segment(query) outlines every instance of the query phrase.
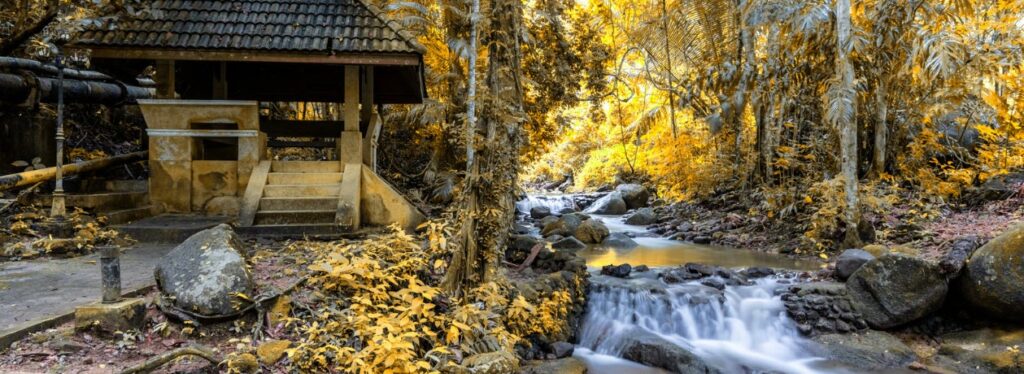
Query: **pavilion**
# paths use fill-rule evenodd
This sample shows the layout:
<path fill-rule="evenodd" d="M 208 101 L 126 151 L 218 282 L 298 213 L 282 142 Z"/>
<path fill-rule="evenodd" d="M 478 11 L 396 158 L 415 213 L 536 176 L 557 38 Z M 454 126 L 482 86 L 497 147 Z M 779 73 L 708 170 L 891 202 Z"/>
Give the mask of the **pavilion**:
<path fill-rule="evenodd" d="M 423 68 L 423 47 L 374 7 L 359 0 L 154 0 L 141 16 L 85 30 L 74 44 L 92 49 L 93 67 L 114 76 L 134 77 L 148 67 L 155 68 L 157 99 L 138 101 L 148 129 L 150 175 L 148 196 L 159 212 L 237 216 L 238 224 L 279 232 L 350 232 L 366 226 L 400 225 L 410 230 L 424 219 L 421 213 L 376 173 L 377 139 L 383 126 L 378 105 L 421 103 L 426 95 Z M 314 102 L 341 103 L 343 121 L 300 121 L 269 117 L 266 105 L 275 102 Z M 268 147 L 335 147 L 337 161 L 276 161 L 269 158 Z M 296 142 L 294 138 L 334 139 L 328 142 Z"/>

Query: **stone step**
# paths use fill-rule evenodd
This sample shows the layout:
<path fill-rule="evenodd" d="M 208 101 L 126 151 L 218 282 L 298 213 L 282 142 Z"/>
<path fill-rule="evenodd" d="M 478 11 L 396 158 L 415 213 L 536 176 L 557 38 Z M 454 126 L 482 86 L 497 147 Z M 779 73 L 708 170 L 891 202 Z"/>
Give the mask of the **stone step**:
<path fill-rule="evenodd" d="M 340 162 L 336 161 L 272 161 L 271 166 L 271 172 L 306 173 L 336 173 L 341 172 Z"/>
<path fill-rule="evenodd" d="M 114 225 L 124 224 L 153 216 L 154 207 L 150 205 L 100 213 L 102 215 L 107 217 L 107 224 Z"/>
<path fill-rule="evenodd" d="M 329 209 L 337 206 L 338 201 L 338 197 L 265 197 L 260 199 L 259 210 L 270 211 L 279 210 L 311 211 Z"/>
<path fill-rule="evenodd" d="M 302 173 L 280 172 L 273 172 L 268 174 L 267 185 L 279 185 L 290 184 L 294 185 L 321 184 L 337 184 L 341 183 L 342 177 L 342 173 Z"/>
<path fill-rule="evenodd" d="M 338 198 L 340 184 L 322 184 L 320 185 L 268 185 L 264 187 L 263 197 L 331 197 Z"/>
<path fill-rule="evenodd" d="M 104 182 L 104 186 L 107 191 L 116 192 L 137 192 L 141 191 L 143 192 L 148 190 L 148 180 L 142 179 L 144 180 L 112 180 Z"/>
<path fill-rule="evenodd" d="M 332 224 L 335 220 L 336 209 L 329 210 L 303 211 L 292 210 L 276 211 L 258 211 L 255 217 L 254 224 L 259 225 L 284 224 Z"/>
<path fill-rule="evenodd" d="M 149 201 L 148 192 L 142 191 L 137 191 L 133 192 L 110 192 L 79 194 L 68 194 L 64 197 L 66 206 L 93 210 L 99 212 L 109 212 L 140 207 L 149 205 Z M 52 195 L 39 195 L 32 200 L 36 204 L 42 206 L 50 206 L 52 203 Z"/>
<path fill-rule="evenodd" d="M 148 243 L 171 243 L 178 244 L 197 232 L 230 221 L 230 217 L 186 215 L 165 214 L 138 220 L 128 224 L 116 225 L 112 227 L 138 241 Z"/>
<path fill-rule="evenodd" d="M 375 227 L 363 228 L 354 232 L 343 229 L 337 225 L 332 223 L 325 224 L 274 224 L 258 225 L 236 228 L 236 232 L 247 237 L 253 237 L 283 239 L 309 239 L 332 240 L 341 238 L 350 239 L 362 239 L 371 234 L 378 234 L 385 231 L 387 228 L 379 227 Z"/>

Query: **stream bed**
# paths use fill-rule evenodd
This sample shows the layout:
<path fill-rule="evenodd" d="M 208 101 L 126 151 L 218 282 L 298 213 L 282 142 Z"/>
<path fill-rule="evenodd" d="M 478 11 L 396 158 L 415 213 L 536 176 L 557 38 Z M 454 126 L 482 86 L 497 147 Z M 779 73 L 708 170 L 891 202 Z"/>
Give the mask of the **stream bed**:
<path fill-rule="evenodd" d="M 774 276 L 754 280 L 752 284 L 727 286 L 720 291 L 692 282 L 667 285 L 656 276 L 658 270 L 692 262 L 729 268 L 765 267 L 798 271 L 812 271 L 821 267 L 818 261 L 796 259 L 774 254 L 688 243 L 659 237 L 648 232 L 645 227 L 625 224 L 623 216 L 599 215 L 590 214 L 592 218 L 602 221 L 611 233 L 625 233 L 639 245 L 630 249 L 612 249 L 592 244 L 576 253 L 585 259 L 592 273 L 592 287 L 574 356 L 587 363 L 589 373 L 605 374 L 662 373 L 666 371 L 623 359 L 629 341 L 639 335 L 651 335 L 659 341 L 678 346 L 695 355 L 709 365 L 728 373 L 843 373 L 850 372 L 812 354 L 811 343 L 800 336 L 793 321 L 786 315 L 785 308 L 775 289 L 788 286 L 792 280 Z M 532 206 L 544 206 L 555 212 L 580 208 L 571 195 L 532 196 L 516 204 L 520 212 L 529 212 Z M 624 264 L 650 266 L 652 271 L 632 274 L 628 279 L 622 279 L 600 275 L 597 270 L 606 265 Z"/>

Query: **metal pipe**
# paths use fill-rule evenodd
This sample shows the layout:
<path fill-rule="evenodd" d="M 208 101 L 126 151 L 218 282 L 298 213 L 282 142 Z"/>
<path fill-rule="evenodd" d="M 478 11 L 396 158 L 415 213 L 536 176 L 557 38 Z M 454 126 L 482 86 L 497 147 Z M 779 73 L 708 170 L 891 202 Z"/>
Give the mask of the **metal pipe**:
<path fill-rule="evenodd" d="M 71 164 L 64 166 L 63 173 L 71 175 L 99 170 L 104 168 L 146 159 L 147 151 L 139 151 L 110 157 Z M 56 177 L 56 171 L 54 167 L 18 173 L 0 176 L 0 191 L 28 186 L 36 183 L 52 180 Z"/>
<path fill-rule="evenodd" d="M 156 89 L 123 84 L 118 82 L 107 82 L 70 79 L 65 79 L 64 87 L 65 98 L 71 102 L 80 103 L 115 104 L 153 97 Z M 57 78 L 15 74 L 0 72 L 0 101 L 12 103 L 24 103 L 30 100 L 49 103 L 57 102 Z M 34 96 L 34 90 L 38 91 Z"/>
<path fill-rule="evenodd" d="M 63 186 L 64 137 L 64 97 L 63 93 L 64 85 L 64 76 L 63 61 L 64 57 L 62 53 L 58 53 L 56 61 L 56 65 L 58 69 L 58 83 L 57 87 L 58 95 L 57 105 L 56 144 L 55 187 L 52 198 L 51 213 L 51 217 L 57 218 L 66 216 L 65 197 L 65 192 Z"/>
<path fill-rule="evenodd" d="M 99 248 L 100 256 L 101 273 L 102 283 L 102 303 L 115 303 L 121 300 L 121 277 L 119 256 L 121 252 L 117 246 L 105 246 Z"/>

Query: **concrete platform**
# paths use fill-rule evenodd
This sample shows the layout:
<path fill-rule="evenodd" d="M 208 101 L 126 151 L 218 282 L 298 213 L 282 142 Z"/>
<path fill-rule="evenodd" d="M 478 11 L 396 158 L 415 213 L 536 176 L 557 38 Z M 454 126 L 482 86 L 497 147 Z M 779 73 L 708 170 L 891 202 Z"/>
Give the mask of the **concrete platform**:
<path fill-rule="evenodd" d="M 232 221 L 234 217 L 188 215 L 166 214 L 142 219 L 129 224 L 112 226 L 117 230 L 142 243 L 163 243 L 178 244 L 199 231 L 213 227 L 219 224 Z"/>
<path fill-rule="evenodd" d="M 85 256 L 67 259 L 42 259 L 26 261 L 0 263 L 0 350 L 31 333 L 55 326 L 72 320 L 77 306 L 97 301 L 101 299 L 101 277 L 98 253 Z M 122 287 L 125 296 L 143 294 L 155 284 L 153 277 L 154 268 L 161 258 L 175 246 L 164 244 L 139 244 L 123 250 L 121 261 Z"/>

